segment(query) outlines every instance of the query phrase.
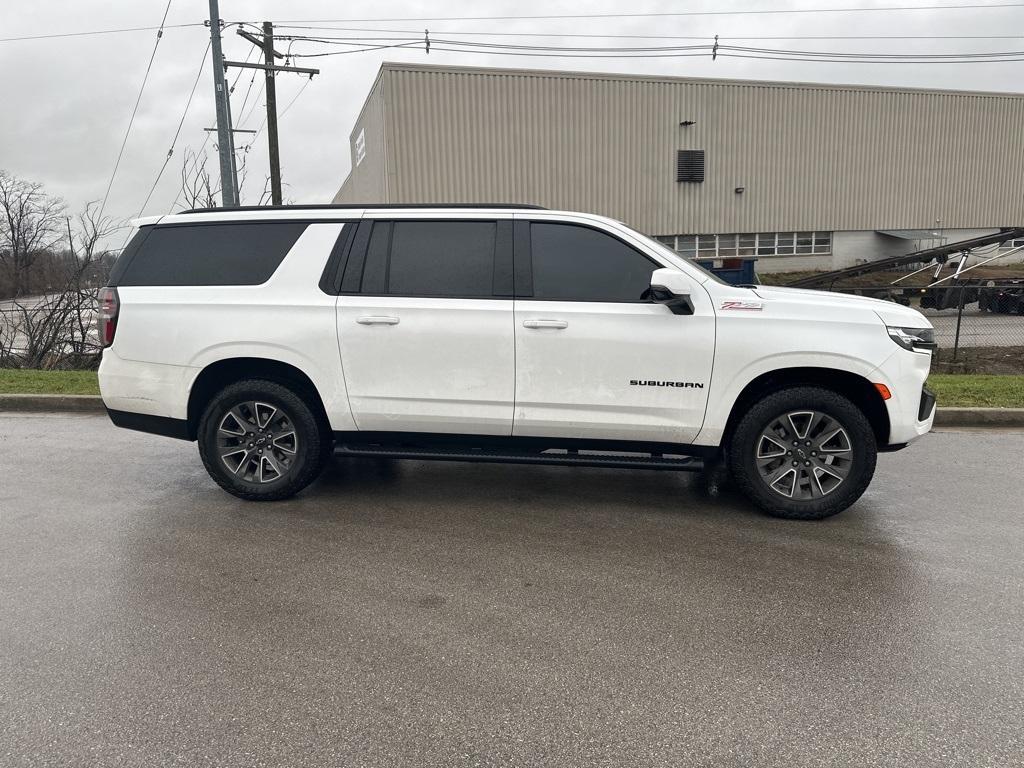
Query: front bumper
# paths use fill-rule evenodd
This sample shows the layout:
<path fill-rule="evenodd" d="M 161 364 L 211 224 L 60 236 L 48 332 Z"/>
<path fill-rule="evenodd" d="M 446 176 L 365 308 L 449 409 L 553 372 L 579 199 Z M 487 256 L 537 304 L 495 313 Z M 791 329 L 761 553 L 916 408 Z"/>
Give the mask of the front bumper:
<path fill-rule="evenodd" d="M 906 444 L 929 432 L 934 420 L 936 402 L 934 394 L 925 387 L 931 364 L 931 354 L 897 349 L 876 371 L 872 378 L 874 382 L 885 383 L 892 395 L 885 403 L 889 418 L 890 428 L 888 442 L 890 446 Z"/>
<path fill-rule="evenodd" d="M 918 412 L 918 420 L 922 422 L 934 417 L 936 405 L 936 395 L 925 385 L 922 389 Z"/>

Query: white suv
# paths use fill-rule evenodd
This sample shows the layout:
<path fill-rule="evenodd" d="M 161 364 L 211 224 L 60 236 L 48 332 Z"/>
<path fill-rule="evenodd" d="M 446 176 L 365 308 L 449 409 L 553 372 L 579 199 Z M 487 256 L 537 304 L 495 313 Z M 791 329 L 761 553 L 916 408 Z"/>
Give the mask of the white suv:
<path fill-rule="evenodd" d="M 870 483 L 878 452 L 898 449 L 930 430 L 936 402 L 925 386 L 934 342 L 930 323 L 915 310 L 879 300 L 802 290 L 728 285 L 646 236 L 605 217 L 520 206 L 304 206 L 279 208 L 202 210 L 140 221 L 101 295 L 104 354 L 98 377 L 105 404 L 115 425 L 196 441 L 203 461 L 216 483 L 241 499 L 264 500 L 288 498 L 312 482 L 334 451 L 343 455 L 688 470 L 725 465 L 746 495 L 772 515 L 809 519 L 832 515 L 853 503 Z"/>

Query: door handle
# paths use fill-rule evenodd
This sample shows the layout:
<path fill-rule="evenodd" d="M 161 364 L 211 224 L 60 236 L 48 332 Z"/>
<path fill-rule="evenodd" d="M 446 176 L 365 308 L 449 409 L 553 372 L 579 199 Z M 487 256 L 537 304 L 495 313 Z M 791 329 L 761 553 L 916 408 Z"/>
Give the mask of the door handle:
<path fill-rule="evenodd" d="M 564 329 L 568 327 L 568 322 L 563 320 L 537 319 L 535 320 L 526 320 L 522 323 L 525 328 L 536 329 L 550 328 L 553 329 Z"/>
<path fill-rule="evenodd" d="M 356 322 L 363 325 L 397 325 L 400 321 L 399 317 L 391 316 L 361 316 L 357 318 Z"/>

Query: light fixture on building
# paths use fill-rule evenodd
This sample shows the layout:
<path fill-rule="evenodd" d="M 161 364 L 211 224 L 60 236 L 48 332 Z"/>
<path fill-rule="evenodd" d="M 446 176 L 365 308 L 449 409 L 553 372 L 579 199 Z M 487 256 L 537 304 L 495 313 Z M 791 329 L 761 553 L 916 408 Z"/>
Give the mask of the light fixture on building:
<path fill-rule="evenodd" d="M 733 191 L 737 194 L 743 194 L 745 191 L 745 187 L 736 187 Z"/>

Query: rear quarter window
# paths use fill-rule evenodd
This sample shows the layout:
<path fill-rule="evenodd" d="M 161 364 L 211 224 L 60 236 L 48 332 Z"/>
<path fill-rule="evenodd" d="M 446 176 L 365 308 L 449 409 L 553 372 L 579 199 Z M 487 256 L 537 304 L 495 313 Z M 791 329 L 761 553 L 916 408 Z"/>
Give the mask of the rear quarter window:
<path fill-rule="evenodd" d="M 307 222 L 247 222 L 240 223 L 155 226 L 142 238 L 135 237 L 115 269 L 116 286 L 191 286 L 258 285 L 269 279 L 307 226 Z M 137 238 L 138 245 L 128 253 Z"/>

